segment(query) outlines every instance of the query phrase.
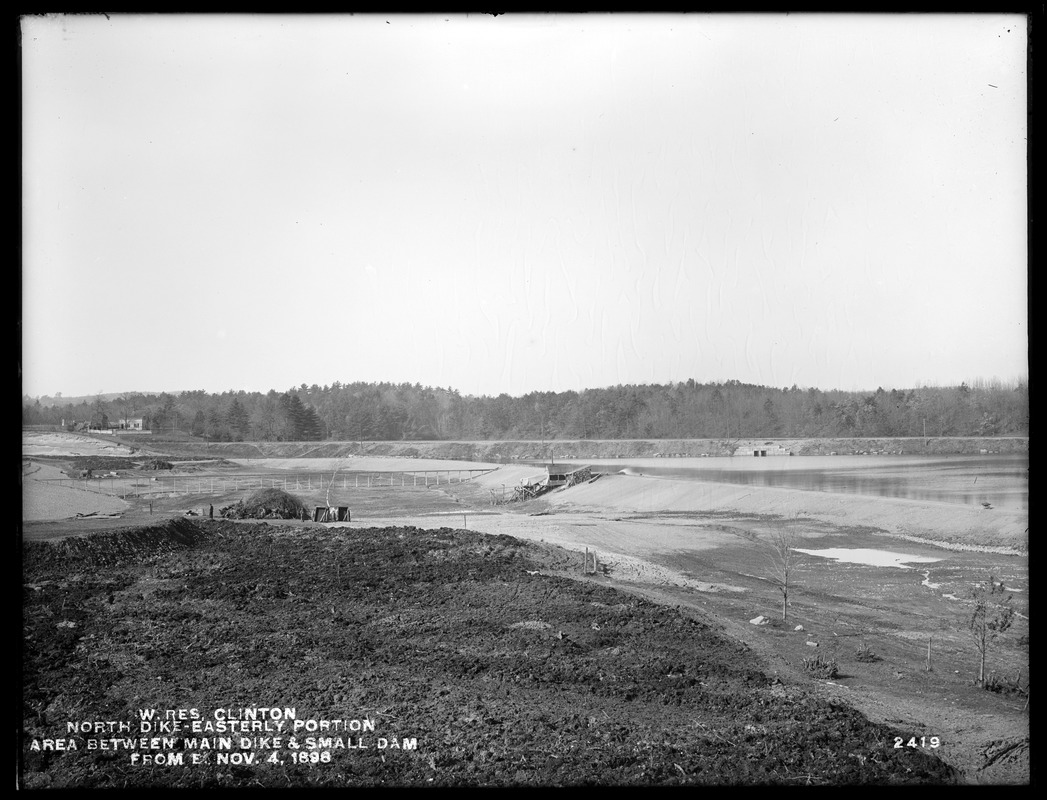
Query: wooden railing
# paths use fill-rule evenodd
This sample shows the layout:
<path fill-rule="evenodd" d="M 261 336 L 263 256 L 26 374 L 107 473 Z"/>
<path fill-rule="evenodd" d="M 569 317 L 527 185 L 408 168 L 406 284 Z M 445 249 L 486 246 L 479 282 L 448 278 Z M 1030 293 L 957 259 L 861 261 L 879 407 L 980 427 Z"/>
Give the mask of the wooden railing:
<path fill-rule="evenodd" d="M 287 475 L 266 474 L 246 475 L 132 475 L 103 476 L 78 479 L 65 478 L 43 479 L 39 482 L 121 497 L 167 494 L 219 494 L 256 489 L 276 488 L 288 491 L 323 491 L 333 487 L 342 489 L 424 487 L 461 483 L 494 470 L 490 469 L 441 469 L 435 470 L 362 472 L 342 471 L 335 473 L 298 473 Z"/>

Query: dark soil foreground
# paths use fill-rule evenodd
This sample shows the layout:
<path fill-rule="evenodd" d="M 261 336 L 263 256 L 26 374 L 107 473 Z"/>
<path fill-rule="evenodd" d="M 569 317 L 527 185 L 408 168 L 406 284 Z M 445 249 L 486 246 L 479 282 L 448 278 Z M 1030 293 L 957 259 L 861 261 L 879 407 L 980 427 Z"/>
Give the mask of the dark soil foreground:
<path fill-rule="evenodd" d="M 897 742 L 899 732 L 766 675 L 758 656 L 698 617 L 615 591 L 599 582 L 554 575 L 568 559 L 553 547 L 459 530 L 365 529 L 181 519 L 160 525 L 23 545 L 23 697 L 20 784 L 23 788 L 408 785 L 719 784 L 949 784 L 958 779 L 927 742 Z M 220 727 L 252 715 L 263 707 L 246 732 Z M 319 732 L 320 720 L 340 723 Z"/>

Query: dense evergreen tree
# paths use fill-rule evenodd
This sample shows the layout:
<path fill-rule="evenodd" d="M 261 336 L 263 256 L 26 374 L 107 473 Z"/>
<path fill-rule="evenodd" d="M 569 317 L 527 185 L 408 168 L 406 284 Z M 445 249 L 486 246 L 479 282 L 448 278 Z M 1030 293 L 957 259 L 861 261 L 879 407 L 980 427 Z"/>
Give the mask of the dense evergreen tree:
<path fill-rule="evenodd" d="M 240 440 L 247 436 L 250 430 L 250 416 L 238 398 L 234 397 L 231 401 L 227 415 L 227 419 L 229 426 L 236 437 Z"/>
<path fill-rule="evenodd" d="M 316 411 L 310 406 L 303 406 L 300 418 L 300 427 L 298 431 L 298 439 L 304 441 L 317 441 L 323 439 L 322 423 Z"/>

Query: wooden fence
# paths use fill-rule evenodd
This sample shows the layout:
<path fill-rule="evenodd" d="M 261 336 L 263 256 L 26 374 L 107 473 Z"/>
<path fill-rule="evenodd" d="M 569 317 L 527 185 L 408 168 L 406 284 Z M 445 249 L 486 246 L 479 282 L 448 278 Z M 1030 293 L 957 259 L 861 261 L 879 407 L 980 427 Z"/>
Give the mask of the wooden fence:
<path fill-rule="evenodd" d="M 361 472 L 343 471 L 336 473 L 313 473 L 286 475 L 222 475 L 178 476 L 169 475 L 133 476 L 103 476 L 80 479 L 45 479 L 40 482 L 122 497 L 164 494 L 216 494 L 272 488 L 288 491 L 324 491 L 333 487 L 341 489 L 423 487 L 461 483 L 472 478 L 493 471 L 490 469 Z"/>

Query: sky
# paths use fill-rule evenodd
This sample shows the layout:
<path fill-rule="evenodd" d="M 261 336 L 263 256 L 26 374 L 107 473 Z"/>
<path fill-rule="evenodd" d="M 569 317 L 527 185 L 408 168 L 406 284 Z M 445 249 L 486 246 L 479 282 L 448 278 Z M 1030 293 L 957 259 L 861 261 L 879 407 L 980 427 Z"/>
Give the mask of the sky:
<path fill-rule="evenodd" d="M 281 391 L 300 385 L 383 381 L 444 387 L 479 396 L 693 380 L 864 391 L 1028 376 L 1027 27 L 1024 15 L 698 14 L 288 15 L 38 15 L 21 19 L 22 183 L 21 381 L 29 397 L 140 391 Z"/>

